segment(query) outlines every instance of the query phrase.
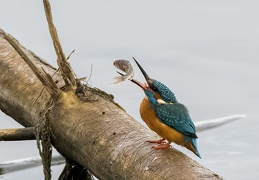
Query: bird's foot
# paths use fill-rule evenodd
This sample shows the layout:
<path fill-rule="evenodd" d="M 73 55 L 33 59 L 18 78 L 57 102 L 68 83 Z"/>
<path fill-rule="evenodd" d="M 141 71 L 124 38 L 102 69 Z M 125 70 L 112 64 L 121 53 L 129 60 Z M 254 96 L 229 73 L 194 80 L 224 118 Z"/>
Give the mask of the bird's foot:
<path fill-rule="evenodd" d="M 168 143 L 165 143 L 161 145 L 154 146 L 155 149 L 163 149 L 169 147 L 171 142 L 166 142 Z"/>
<path fill-rule="evenodd" d="M 161 144 L 165 143 L 165 139 L 163 138 L 164 139 L 156 140 L 147 140 L 146 142 L 152 143 L 156 143 Z"/>

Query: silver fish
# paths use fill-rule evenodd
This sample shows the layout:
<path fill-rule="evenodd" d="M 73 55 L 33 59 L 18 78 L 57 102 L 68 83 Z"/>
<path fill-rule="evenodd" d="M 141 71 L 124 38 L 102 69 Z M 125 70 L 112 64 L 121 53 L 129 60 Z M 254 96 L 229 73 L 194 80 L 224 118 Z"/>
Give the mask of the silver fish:
<path fill-rule="evenodd" d="M 126 60 L 117 60 L 113 62 L 114 66 L 121 70 L 122 71 L 126 73 L 126 74 L 122 75 L 124 74 L 120 73 L 117 71 L 122 76 L 118 76 L 114 78 L 114 79 L 118 80 L 116 81 L 111 85 L 114 85 L 126 80 L 131 80 L 133 78 L 134 74 L 133 65 L 130 61 Z"/>

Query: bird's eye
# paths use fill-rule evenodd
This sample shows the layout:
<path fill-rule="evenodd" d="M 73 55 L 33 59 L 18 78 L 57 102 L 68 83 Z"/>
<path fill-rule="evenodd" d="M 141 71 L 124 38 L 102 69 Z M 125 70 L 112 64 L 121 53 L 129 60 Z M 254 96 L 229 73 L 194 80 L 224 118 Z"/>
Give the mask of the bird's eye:
<path fill-rule="evenodd" d="M 154 85 L 152 80 L 148 80 L 148 84 L 151 89 L 156 92 L 158 91 L 157 87 Z"/>
<path fill-rule="evenodd" d="M 153 91 L 157 91 L 158 89 L 152 84 L 151 83 L 150 87 Z"/>

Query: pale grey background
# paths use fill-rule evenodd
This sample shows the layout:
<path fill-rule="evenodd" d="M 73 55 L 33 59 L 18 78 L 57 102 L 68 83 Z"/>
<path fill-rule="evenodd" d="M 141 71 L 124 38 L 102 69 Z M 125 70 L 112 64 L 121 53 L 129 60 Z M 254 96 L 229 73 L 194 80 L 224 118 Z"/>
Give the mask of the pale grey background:
<path fill-rule="evenodd" d="M 202 0 L 190 1 L 156 1 L 152 0 L 112 1 L 62 1 L 51 1 L 54 19 L 65 51 L 67 55 L 75 48 L 76 52 L 69 59 L 78 76 L 89 76 L 92 63 L 93 71 L 90 84 L 115 95 L 115 100 L 123 106 L 132 116 L 140 121 L 138 107 L 144 95 L 142 91 L 130 82 L 124 82 L 116 86 L 110 86 L 116 74 L 112 62 L 117 59 L 130 59 L 133 55 L 152 77 L 168 85 L 175 93 L 178 99 L 189 108 L 194 121 L 204 120 L 234 114 L 246 114 L 248 117 L 219 128 L 198 134 L 198 146 L 203 159 L 196 158 L 192 153 L 173 144 L 173 146 L 183 151 L 189 156 L 228 179 L 258 179 L 259 175 L 259 127 L 258 123 L 259 113 L 259 87 L 258 83 L 259 73 L 259 1 L 224 0 L 210 1 Z M 0 27 L 15 37 L 26 47 L 32 50 L 41 57 L 56 66 L 55 55 L 45 19 L 42 1 L 29 0 L 25 1 L 15 0 L 0 0 Z M 38 155 L 35 142 L 0 142 L 0 162 L 10 160 L 29 157 Z M 0 176 L 0 179 L 43 179 L 42 169 L 39 167 L 21 171 Z M 1 113 L 0 128 L 19 127 L 19 125 Z M 53 180 L 57 178 L 63 166 L 53 167 Z M 143 81 L 140 72 L 136 70 L 136 79 Z"/>

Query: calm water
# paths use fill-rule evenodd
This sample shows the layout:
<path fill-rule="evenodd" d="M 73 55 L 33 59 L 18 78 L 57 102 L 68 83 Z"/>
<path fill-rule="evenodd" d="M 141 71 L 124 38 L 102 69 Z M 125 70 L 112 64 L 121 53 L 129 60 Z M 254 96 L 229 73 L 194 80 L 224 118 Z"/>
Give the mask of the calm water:
<path fill-rule="evenodd" d="M 133 56 L 140 62 L 150 76 L 167 84 L 175 93 L 178 99 L 189 108 L 194 121 L 210 119 L 233 114 L 246 114 L 248 117 L 209 131 L 199 133 L 199 150 L 203 158 L 199 160 L 192 154 L 182 149 L 185 153 L 207 167 L 228 179 L 259 179 L 259 125 L 258 121 L 259 93 L 259 53 L 258 49 L 259 43 L 259 1 L 252 0 L 247 3 L 238 0 L 220 1 L 190 1 L 178 2 L 166 1 L 162 2 L 147 0 L 145 1 L 113 1 L 85 2 L 63 1 L 51 2 L 54 17 L 64 49 L 68 55 L 74 48 L 76 50 L 70 60 L 78 76 L 89 76 L 92 63 L 93 71 L 90 84 L 115 95 L 116 101 L 120 103 L 132 116 L 141 121 L 136 107 L 142 99 L 143 93 L 140 89 L 129 82 L 125 82 L 115 86 L 110 86 L 116 73 L 112 64 L 113 60 L 121 58 L 129 59 Z M 0 8 L 0 27 L 14 36 L 24 45 L 55 66 L 55 55 L 49 35 L 41 1 L 2 0 Z M 30 142 L 0 142 L 0 162 L 39 155 L 34 141 Z M 43 179 L 42 170 L 39 166 L 31 169 L 0 175 L 0 179 Z M 0 128 L 20 127 L 16 122 L 1 114 Z M 53 180 L 57 178 L 63 166 L 55 166 L 53 170 Z M 136 70 L 136 79 L 143 80 L 141 74 Z"/>

